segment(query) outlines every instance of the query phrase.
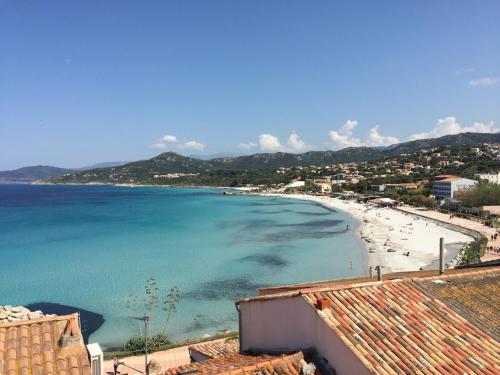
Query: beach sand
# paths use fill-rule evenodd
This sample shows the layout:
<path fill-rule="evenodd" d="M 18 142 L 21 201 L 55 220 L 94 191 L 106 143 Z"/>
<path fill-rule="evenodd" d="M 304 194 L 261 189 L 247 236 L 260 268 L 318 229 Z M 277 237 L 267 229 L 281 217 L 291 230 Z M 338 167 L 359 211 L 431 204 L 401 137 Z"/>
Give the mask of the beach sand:
<path fill-rule="evenodd" d="M 445 245 L 445 263 L 449 268 L 455 264 L 457 255 L 464 246 L 475 239 L 463 234 L 440 226 L 437 222 L 389 208 L 375 208 L 370 205 L 328 197 L 294 194 L 273 194 L 281 197 L 314 201 L 332 209 L 345 211 L 361 222 L 360 226 L 352 229 L 359 232 L 361 239 L 365 242 L 368 253 L 368 267 L 382 265 L 384 273 L 425 269 L 437 268 L 439 261 L 439 238 L 443 236 Z"/>

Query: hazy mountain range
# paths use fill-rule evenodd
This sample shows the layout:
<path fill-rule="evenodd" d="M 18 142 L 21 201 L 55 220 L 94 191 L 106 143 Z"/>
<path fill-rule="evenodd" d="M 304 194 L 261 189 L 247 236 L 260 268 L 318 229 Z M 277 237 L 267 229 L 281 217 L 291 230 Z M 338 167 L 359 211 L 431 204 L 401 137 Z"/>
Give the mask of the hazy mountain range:
<path fill-rule="evenodd" d="M 59 181 L 85 181 L 91 170 L 93 178 L 102 181 L 108 181 L 111 174 L 120 176 L 121 180 L 150 178 L 153 174 L 177 172 L 190 173 L 203 173 L 218 170 L 273 169 L 281 167 L 320 165 L 329 165 L 337 163 L 349 162 L 373 161 L 405 153 L 413 153 L 423 149 L 447 146 L 487 143 L 500 143 L 500 133 L 463 133 L 455 135 L 449 135 L 438 138 L 426 139 L 406 142 L 385 147 L 351 147 L 336 151 L 312 151 L 301 154 L 294 154 L 281 152 L 275 153 L 264 153 L 241 156 L 221 156 L 221 154 L 192 157 L 183 156 L 172 152 L 163 153 L 151 159 L 133 162 L 109 162 L 97 164 L 81 168 L 69 169 L 50 166 L 30 166 L 8 171 L 0 172 L 0 183 L 27 183 L 37 180 L 44 180 L 60 177 Z"/>
<path fill-rule="evenodd" d="M 99 168 L 103 168 L 114 167 L 126 164 L 128 162 L 105 162 L 84 167 L 71 169 L 40 165 L 23 167 L 15 170 L 0 171 L 0 183 L 28 183 L 36 180 L 54 178 L 69 173 L 75 173 L 81 171 Z"/>
<path fill-rule="evenodd" d="M 207 160 L 179 155 L 173 152 L 163 153 L 153 158 L 108 168 L 101 168 L 77 172 L 55 179 L 56 182 L 89 182 L 93 181 L 106 182 L 120 182 L 133 181 L 138 182 L 151 179 L 154 174 L 160 174 L 177 172 L 206 174 L 216 171 L 276 169 L 280 167 L 307 166 L 315 165 L 319 166 L 347 162 L 373 161 L 406 153 L 410 154 L 423 149 L 446 146 L 467 145 L 486 143 L 500 143 L 500 133 L 463 133 L 436 138 L 412 141 L 384 147 L 351 147 L 336 151 L 312 151 L 301 154 L 293 154 L 281 152 L 275 153 L 264 153 L 245 156 L 229 157 L 223 157 Z"/>

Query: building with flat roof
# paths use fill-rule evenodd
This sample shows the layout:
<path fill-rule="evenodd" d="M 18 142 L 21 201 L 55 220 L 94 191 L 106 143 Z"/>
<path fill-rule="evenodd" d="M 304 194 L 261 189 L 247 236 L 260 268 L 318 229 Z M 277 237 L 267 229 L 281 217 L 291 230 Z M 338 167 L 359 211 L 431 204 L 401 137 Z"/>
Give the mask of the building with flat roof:
<path fill-rule="evenodd" d="M 475 185 L 477 181 L 459 177 L 449 177 L 434 181 L 432 187 L 432 194 L 438 199 L 450 199 L 454 198 L 456 192 L 463 189 L 469 188 Z"/>
<path fill-rule="evenodd" d="M 332 192 L 332 186 L 331 179 L 329 178 L 323 178 L 319 179 L 316 179 L 312 180 L 313 185 L 319 188 L 320 192 L 324 194 L 327 194 Z"/>
<path fill-rule="evenodd" d="M 500 171 L 495 174 L 496 173 L 486 174 L 475 174 L 474 177 L 475 179 L 480 180 L 484 180 L 492 183 L 499 184 L 500 184 Z"/>

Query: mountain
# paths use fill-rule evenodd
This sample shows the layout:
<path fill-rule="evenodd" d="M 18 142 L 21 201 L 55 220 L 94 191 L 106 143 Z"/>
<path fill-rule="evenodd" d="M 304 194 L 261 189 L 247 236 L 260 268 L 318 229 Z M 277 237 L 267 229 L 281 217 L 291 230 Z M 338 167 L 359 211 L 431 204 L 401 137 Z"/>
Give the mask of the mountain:
<path fill-rule="evenodd" d="M 215 158 L 210 160 L 202 160 L 177 154 L 173 152 L 163 153 L 151 159 L 129 163 L 116 167 L 95 169 L 74 173 L 54 179 L 55 182 L 134 182 L 138 183 L 152 180 L 155 174 L 180 173 L 195 173 L 203 175 L 210 175 L 216 172 L 228 174 L 232 171 L 251 171 L 275 169 L 280 167 L 309 166 L 313 165 L 320 166 L 349 162 L 375 161 L 388 157 L 417 152 L 422 149 L 427 149 L 437 147 L 486 143 L 500 143 L 500 133 L 491 134 L 477 133 L 465 133 L 454 135 L 450 135 L 438 138 L 412 141 L 386 147 L 352 147 L 336 151 L 312 151 L 301 154 L 279 153 L 267 153 L 244 156 Z"/>
<path fill-rule="evenodd" d="M 112 167 L 119 166 L 126 164 L 128 162 L 106 162 L 85 167 L 72 169 L 49 166 L 37 165 L 39 166 L 28 166 L 13 170 L 4 171 L 0 171 L 0 183 L 28 183 L 37 180 L 43 180 L 58 177 L 68 173 L 76 173 L 79 171 L 83 171 L 91 169 Z"/>
<path fill-rule="evenodd" d="M 500 142 L 500 133 L 472 133 L 462 133 L 454 135 L 448 135 L 437 138 L 424 139 L 406 142 L 390 146 L 390 151 L 388 151 L 389 156 L 405 153 L 412 153 L 420 150 L 438 147 L 453 146 L 478 144 L 487 143 L 496 143 Z"/>
<path fill-rule="evenodd" d="M 102 168 L 106 168 L 120 166 L 128 163 L 129 162 L 122 161 L 118 161 L 116 162 L 106 162 L 95 164 L 92 165 L 79 168 L 78 169 L 78 170 L 83 171 L 93 169 Z"/>
<path fill-rule="evenodd" d="M 187 157 L 203 160 L 209 160 L 226 157 L 236 157 L 240 155 L 241 154 L 237 154 L 228 152 L 220 152 L 218 153 L 217 153 L 209 155 L 190 155 Z"/>
<path fill-rule="evenodd" d="M 35 180 L 44 179 L 48 179 L 60 176 L 69 173 L 75 172 L 75 170 L 55 167 L 51 166 L 44 166 L 40 165 L 38 166 L 30 166 L 8 171 L 0 171 L 0 183 L 23 183 L 30 182 Z"/>

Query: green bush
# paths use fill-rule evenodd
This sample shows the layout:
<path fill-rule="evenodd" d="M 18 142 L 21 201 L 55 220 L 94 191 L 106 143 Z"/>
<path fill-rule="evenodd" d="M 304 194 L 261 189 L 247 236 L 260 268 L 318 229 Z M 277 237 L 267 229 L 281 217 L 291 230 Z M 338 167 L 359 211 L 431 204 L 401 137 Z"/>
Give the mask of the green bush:
<path fill-rule="evenodd" d="M 482 256 L 484 255 L 488 240 L 482 236 L 479 241 L 475 241 L 467 245 L 459 265 L 465 265 L 477 263 Z"/>
<path fill-rule="evenodd" d="M 122 345 L 120 350 L 126 352 L 133 352 L 139 354 L 145 352 L 145 338 L 141 336 L 135 336 Z M 150 352 L 161 349 L 165 348 L 172 344 L 166 335 L 158 334 L 148 338 L 148 352 Z"/>

